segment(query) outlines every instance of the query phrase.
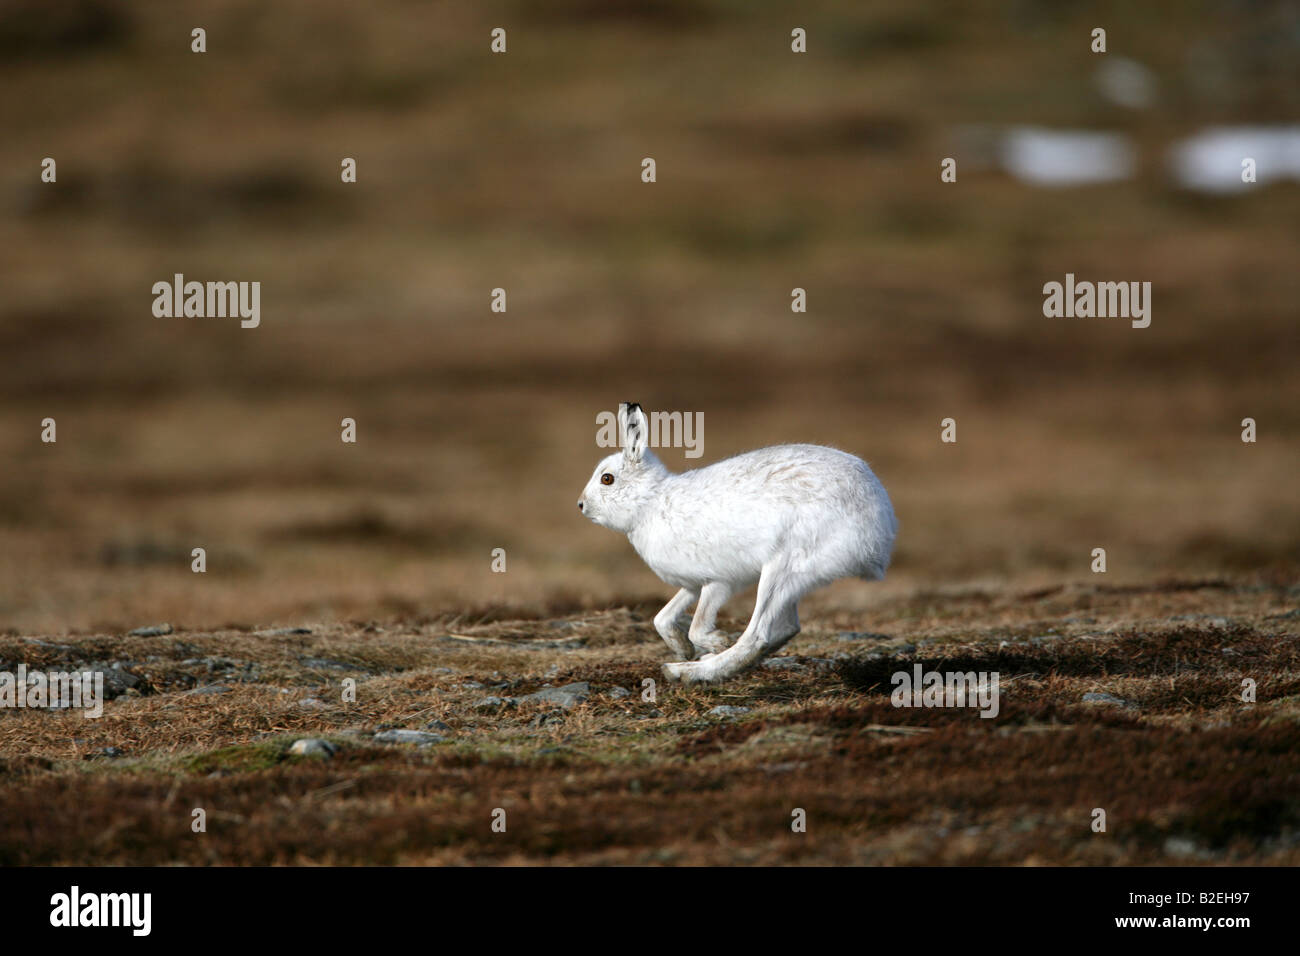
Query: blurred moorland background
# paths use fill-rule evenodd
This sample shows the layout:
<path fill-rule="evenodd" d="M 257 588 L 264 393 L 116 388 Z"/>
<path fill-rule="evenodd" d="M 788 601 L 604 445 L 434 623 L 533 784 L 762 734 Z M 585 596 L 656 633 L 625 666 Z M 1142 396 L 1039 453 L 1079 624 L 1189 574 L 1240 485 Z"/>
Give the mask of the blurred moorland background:
<path fill-rule="evenodd" d="M 1300 25 L 1294 4 L 1230 2 L 960 4 L 584 0 L 536 3 L 0 1 L 0 627 L 19 634 L 116 629 L 159 620 L 210 627 L 462 613 L 487 617 L 610 606 L 668 595 L 622 537 L 584 522 L 573 506 L 597 459 L 595 415 L 623 400 L 704 415 L 703 458 L 662 450 L 669 467 L 694 467 L 764 443 L 831 443 L 868 458 L 891 492 L 903 526 L 894 570 L 884 585 L 837 584 L 805 607 L 867 612 L 892 595 L 988 585 L 1091 581 L 1090 549 L 1107 548 L 1110 583 L 1208 577 L 1286 587 L 1299 569 L 1297 329 L 1299 184 L 1278 176 L 1226 195 L 1188 189 L 1170 177 L 1169 149 L 1212 126 L 1293 124 L 1300 115 Z M 1117 132 L 1133 145 L 1131 176 L 1048 189 L 999 161 L 999 136 L 1018 126 Z M 152 284 L 173 277 L 262 282 L 262 326 L 244 331 L 234 319 L 154 318 Z M 1042 285 L 1065 276 L 1153 283 L 1152 323 L 1043 317 Z M 490 54 L 489 31 L 507 28 L 508 54 Z M 190 550 L 207 548 L 208 573 L 190 573 Z M 793 27 L 808 30 L 808 54 L 790 53 Z M 938 441 L 943 417 L 958 421 L 957 444 Z M 358 183 L 340 183 L 342 158 L 358 160 Z M 940 183 L 940 161 L 957 158 L 958 182 Z M 208 53 L 189 52 L 193 27 L 206 28 Z M 1107 29 L 1107 54 L 1090 52 L 1090 30 Z M 57 184 L 39 182 L 45 156 L 58 160 Z M 44 417 L 57 419 L 58 444 L 39 441 Z M 339 441 L 343 417 L 358 421 L 358 443 Z M 1258 444 L 1239 440 L 1245 416 L 1258 420 Z M 792 288 L 807 289 L 808 313 L 791 313 Z M 508 573 L 491 573 L 491 550 L 506 548 Z M 488 310 L 495 287 L 507 289 L 508 313 Z M 657 183 L 639 180 L 645 156 L 657 160 Z"/>

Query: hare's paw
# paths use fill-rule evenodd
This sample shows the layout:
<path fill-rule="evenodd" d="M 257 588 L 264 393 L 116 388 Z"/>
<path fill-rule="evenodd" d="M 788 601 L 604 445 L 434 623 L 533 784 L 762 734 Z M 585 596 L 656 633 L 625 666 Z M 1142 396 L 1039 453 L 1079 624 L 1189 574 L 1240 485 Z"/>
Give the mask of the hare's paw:
<path fill-rule="evenodd" d="M 701 658 L 727 650 L 731 646 L 731 642 L 725 632 L 714 630 L 701 636 L 695 635 L 690 638 L 691 643 Z"/>
<path fill-rule="evenodd" d="M 698 684 L 714 679 L 714 671 L 711 666 L 712 660 L 708 661 L 681 661 L 674 663 L 667 663 L 663 667 L 663 674 L 669 680 L 679 680 L 683 684 Z"/>
<path fill-rule="evenodd" d="M 691 683 L 699 679 L 695 675 L 699 668 L 699 664 L 691 662 L 672 662 L 663 664 L 662 671 L 667 680 L 685 683 Z"/>

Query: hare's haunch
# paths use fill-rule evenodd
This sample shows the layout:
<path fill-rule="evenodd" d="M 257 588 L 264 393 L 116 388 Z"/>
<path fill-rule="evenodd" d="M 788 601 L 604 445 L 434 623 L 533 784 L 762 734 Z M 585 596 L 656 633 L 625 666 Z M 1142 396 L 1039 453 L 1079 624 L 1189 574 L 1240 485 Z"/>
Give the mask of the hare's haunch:
<path fill-rule="evenodd" d="M 671 473 L 647 447 L 648 424 L 639 404 L 630 403 L 619 406 L 620 433 L 625 436 L 623 450 L 604 459 L 596 468 L 577 505 L 593 522 L 626 534 L 638 554 L 663 581 L 681 588 L 656 617 L 654 626 L 680 661 L 663 665 L 665 676 L 678 681 L 717 681 L 737 675 L 780 648 L 800 630 L 796 604 L 809 591 L 843 577 L 882 578 L 889 564 L 898 525 L 887 493 L 866 462 L 841 450 L 815 445 L 782 445 L 751 451 L 702 468 L 678 474 Z M 731 596 L 758 582 L 756 610 L 743 633 L 733 646 L 715 626 L 718 611 Z"/>

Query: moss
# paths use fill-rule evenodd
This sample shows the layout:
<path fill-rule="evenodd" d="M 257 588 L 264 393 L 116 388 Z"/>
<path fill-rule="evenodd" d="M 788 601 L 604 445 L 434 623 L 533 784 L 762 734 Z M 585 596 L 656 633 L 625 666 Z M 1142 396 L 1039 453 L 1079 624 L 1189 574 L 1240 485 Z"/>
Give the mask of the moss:
<path fill-rule="evenodd" d="M 189 773 L 206 774 L 221 770 L 236 772 L 250 772 L 269 769 L 287 758 L 287 743 L 283 739 L 231 746 L 184 758 L 182 765 Z"/>

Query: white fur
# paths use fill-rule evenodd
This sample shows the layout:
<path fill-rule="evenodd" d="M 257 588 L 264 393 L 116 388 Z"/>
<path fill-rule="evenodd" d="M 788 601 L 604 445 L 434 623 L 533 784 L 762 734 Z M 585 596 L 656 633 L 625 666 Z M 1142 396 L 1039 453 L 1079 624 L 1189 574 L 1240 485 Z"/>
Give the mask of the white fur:
<path fill-rule="evenodd" d="M 857 576 L 872 580 L 885 576 L 898 526 L 886 490 L 863 460 L 837 449 L 814 445 L 782 445 L 751 451 L 702 468 L 678 474 L 670 472 L 646 446 L 647 424 L 639 405 L 622 405 L 619 411 L 620 431 L 626 436 L 623 451 L 606 457 L 596 468 L 578 503 L 585 515 L 597 524 L 626 533 L 637 553 L 662 580 L 681 589 L 655 618 L 655 627 L 681 662 L 663 665 L 669 679 L 696 681 L 722 680 L 742 672 L 782 646 L 799 631 L 797 603 L 806 593 L 840 578 Z M 755 614 L 733 647 L 715 627 L 716 614 L 728 598 L 758 582 Z M 604 474 L 613 475 L 613 484 L 602 484 Z M 692 618 L 688 609 L 699 601 Z"/>

